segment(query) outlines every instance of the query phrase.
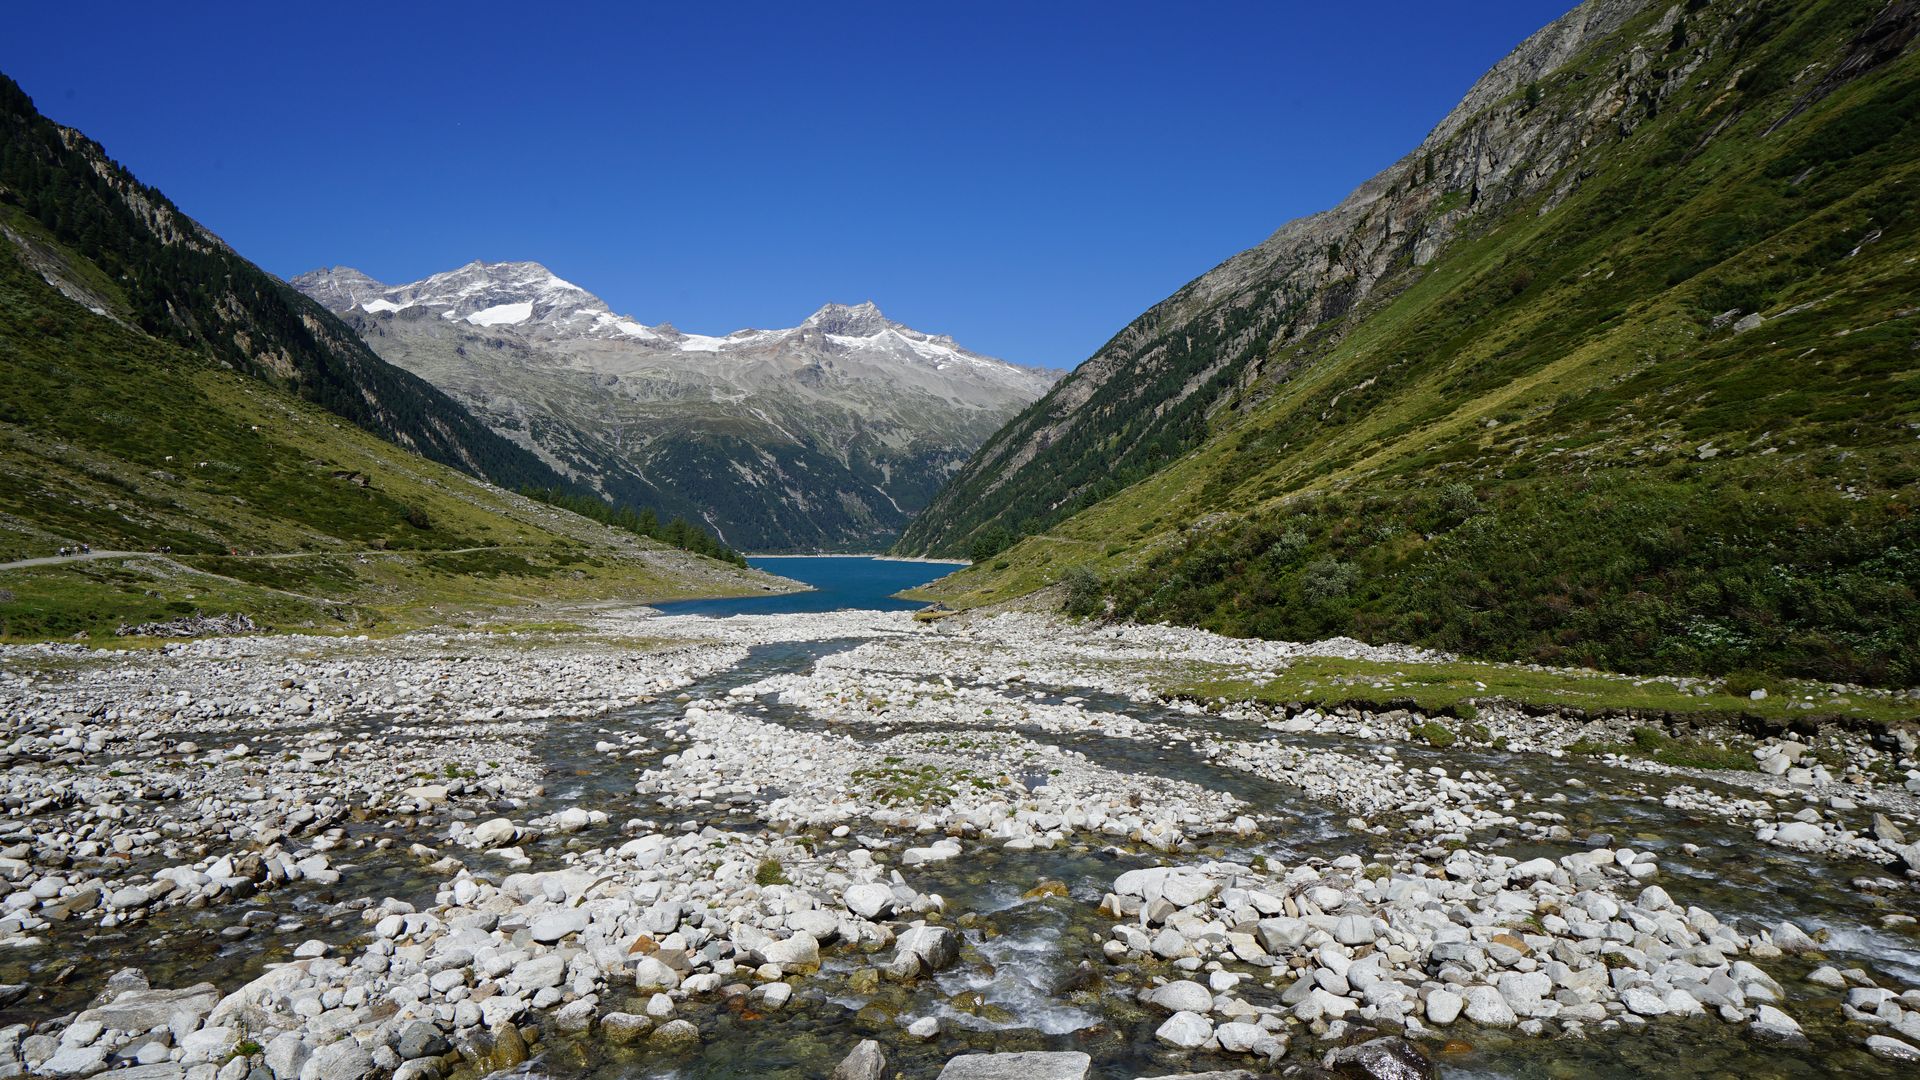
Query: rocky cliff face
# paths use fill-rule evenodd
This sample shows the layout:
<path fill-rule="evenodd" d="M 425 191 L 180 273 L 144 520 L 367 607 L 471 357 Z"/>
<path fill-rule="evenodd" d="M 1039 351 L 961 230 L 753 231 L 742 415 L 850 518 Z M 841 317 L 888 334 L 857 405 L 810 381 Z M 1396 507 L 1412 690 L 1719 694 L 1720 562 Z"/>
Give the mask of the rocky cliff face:
<path fill-rule="evenodd" d="M 455 395 L 498 432 L 539 454 L 550 466 L 616 499 L 703 521 L 736 547 L 757 550 L 868 548 L 886 544 L 983 439 L 1051 386 L 1056 373 L 1011 365 L 888 320 L 873 304 L 826 305 L 797 327 L 707 336 L 619 316 L 592 294 L 535 263 L 473 263 L 411 284 L 385 285 L 347 267 L 313 272 L 295 280 L 295 286 L 347 319 L 382 356 Z"/>

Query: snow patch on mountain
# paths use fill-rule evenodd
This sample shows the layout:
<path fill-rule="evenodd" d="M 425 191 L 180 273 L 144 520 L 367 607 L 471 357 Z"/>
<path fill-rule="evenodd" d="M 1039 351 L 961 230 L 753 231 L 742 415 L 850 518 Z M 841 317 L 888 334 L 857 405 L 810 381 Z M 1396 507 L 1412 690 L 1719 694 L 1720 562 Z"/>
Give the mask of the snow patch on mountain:
<path fill-rule="evenodd" d="M 523 301 L 492 306 L 468 315 L 465 321 L 478 326 L 489 326 L 510 325 L 524 322 L 532 317 L 534 305 L 531 301 Z"/>
<path fill-rule="evenodd" d="M 693 352 L 719 352 L 727 343 L 728 339 L 695 334 L 685 334 L 674 345 L 680 351 Z"/>

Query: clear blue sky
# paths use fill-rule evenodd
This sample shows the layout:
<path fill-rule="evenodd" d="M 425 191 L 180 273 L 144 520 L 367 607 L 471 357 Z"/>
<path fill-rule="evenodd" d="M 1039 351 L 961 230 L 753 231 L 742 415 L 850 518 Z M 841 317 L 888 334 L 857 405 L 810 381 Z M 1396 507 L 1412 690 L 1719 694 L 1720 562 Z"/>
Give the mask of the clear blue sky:
<path fill-rule="evenodd" d="M 409 281 L 472 260 L 537 260 L 642 320 L 705 333 L 794 324 L 824 301 L 875 300 L 892 318 L 1017 362 L 1071 368 L 1152 303 L 1294 217 L 1323 208 L 1413 146 L 1481 72 L 1572 1 L 1269 3 L 684 4 L 152 4 L 20 3 L 7 18 L 0 63 L 52 118 L 77 127 L 256 262 L 285 277 L 322 265 L 352 265 L 386 282 Z"/>

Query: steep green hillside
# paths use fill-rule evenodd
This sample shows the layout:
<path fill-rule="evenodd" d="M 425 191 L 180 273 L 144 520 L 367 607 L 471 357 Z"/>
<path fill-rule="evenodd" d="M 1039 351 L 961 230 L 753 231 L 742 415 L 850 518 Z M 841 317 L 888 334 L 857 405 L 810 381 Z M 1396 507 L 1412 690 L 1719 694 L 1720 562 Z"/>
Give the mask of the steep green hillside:
<path fill-rule="evenodd" d="M 144 553 L 0 568 L 0 636 L 12 638 L 111 633 L 115 627 L 201 614 L 244 613 L 267 625 L 340 628 L 413 623 L 483 606 L 609 597 L 631 600 L 745 593 L 771 587 L 777 579 L 672 549 L 500 490 L 390 444 L 306 402 L 61 296 L 8 245 L 0 245 L 0 564 L 55 556 L 59 548 L 90 544 L 96 553 Z M 59 263 L 58 274 L 110 292 L 114 280 L 41 234 L 32 250 Z M 6 223 L 15 232 L 35 228 L 16 217 Z"/>
<path fill-rule="evenodd" d="M 64 262 L 60 249 L 75 253 L 98 270 L 92 282 L 62 281 L 86 305 L 110 311 L 129 325 L 297 394 L 371 431 L 436 460 L 507 486 L 557 484 L 561 479 L 532 453 L 489 430 L 454 401 L 425 381 L 382 361 L 329 312 L 246 260 L 110 158 L 99 144 L 40 115 L 18 84 L 0 74 L 0 208 L 10 212 L 5 235 L 35 263 Z"/>
<path fill-rule="evenodd" d="M 1769 668 L 1817 678 L 1920 683 L 1920 533 L 1911 508 L 1920 471 L 1920 64 L 1912 45 L 1920 8 L 1855 0 L 1741 5 L 1695 2 L 1676 8 L 1590 3 L 1515 51 L 1419 149 L 1329 213 L 1288 227 L 1148 313 L 984 451 L 908 538 L 914 550 L 960 550 L 998 527 L 1032 536 L 940 588 L 946 599 L 977 604 L 1067 579 L 1074 607 L 1269 636 L 1352 635 L 1429 643 L 1475 655 L 1650 670 Z M 1093 478 L 1104 456 L 1131 486 L 1115 495 Z"/>

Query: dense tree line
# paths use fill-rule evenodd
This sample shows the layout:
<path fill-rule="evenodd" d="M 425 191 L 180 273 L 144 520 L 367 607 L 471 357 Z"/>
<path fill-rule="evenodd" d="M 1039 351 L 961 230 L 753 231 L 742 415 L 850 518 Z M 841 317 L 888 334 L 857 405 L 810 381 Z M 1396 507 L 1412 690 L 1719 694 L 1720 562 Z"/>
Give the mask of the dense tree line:
<path fill-rule="evenodd" d="M 702 555 L 744 567 L 748 565 L 745 557 L 702 528 L 677 515 L 663 525 L 655 509 L 648 507 L 637 510 L 628 505 L 617 506 L 577 489 L 522 487 L 520 493 L 532 499 L 576 513 L 595 521 Z"/>
<path fill-rule="evenodd" d="M 662 518 L 678 515 L 715 522 L 736 543 L 751 551 L 883 550 L 891 541 L 903 517 L 878 491 L 884 484 L 906 510 L 916 509 L 912 494 L 888 483 L 888 475 L 857 446 L 844 462 L 828 449 L 809 442 L 756 444 L 737 435 L 701 432 L 662 439 L 652 447 L 640 468 L 645 476 L 614 466 L 596 471 L 590 462 L 581 470 L 595 472 L 609 501 L 656 508 Z M 937 476 L 934 453 L 913 458 L 897 457 L 891 461 L 893 478 L 917 473 Z M 741 481 L 742 470 L 765 480 L 764 485 Z M 786 493 L 805 492 L 804 502 Z"/>

